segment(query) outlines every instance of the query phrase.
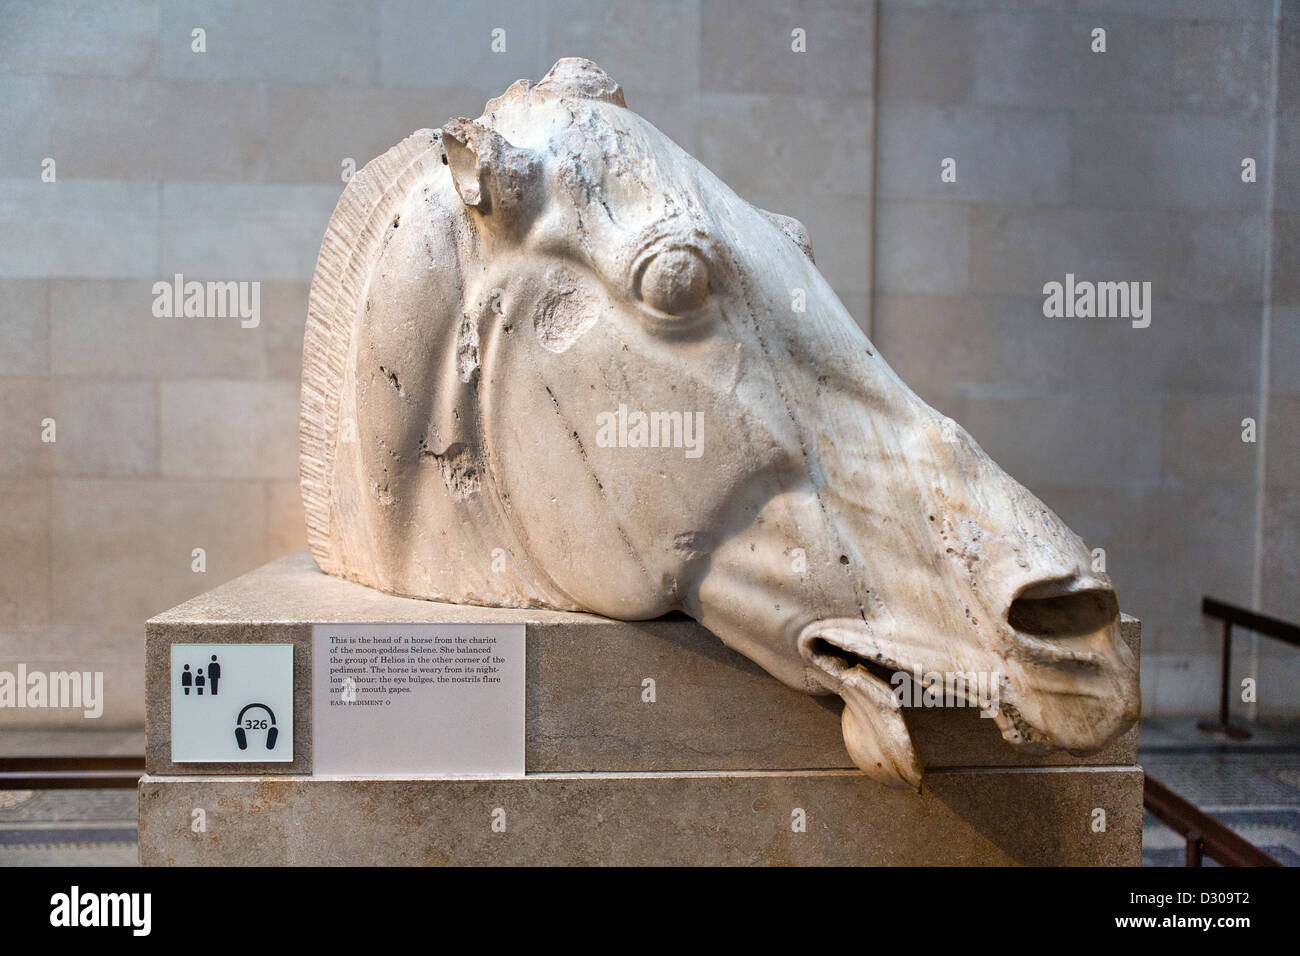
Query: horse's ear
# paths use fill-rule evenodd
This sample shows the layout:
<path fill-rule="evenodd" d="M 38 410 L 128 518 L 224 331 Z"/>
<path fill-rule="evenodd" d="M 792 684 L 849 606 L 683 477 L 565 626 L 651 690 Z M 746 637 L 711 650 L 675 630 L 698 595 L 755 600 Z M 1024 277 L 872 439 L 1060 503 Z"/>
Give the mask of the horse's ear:
<path fill-rule="evenodd" d="M 449 168 L 457 191 L 467 206 L 505 222 L 517 222 L 527 216 L 541 165 L 537 155 L 529 150 L 515 147 L 497 132 L 472 120 L 462 118 L 448 123 L 441 130 L 443 160 Z"/>
<path fill-rule="evenodd" d="M 800 221 L 792 217 L 760 209 L 758 211 L 797 245 L 805 254 L 809 260 L 815 262 L 813 252 L 810 235 L 805 225 Z"/>

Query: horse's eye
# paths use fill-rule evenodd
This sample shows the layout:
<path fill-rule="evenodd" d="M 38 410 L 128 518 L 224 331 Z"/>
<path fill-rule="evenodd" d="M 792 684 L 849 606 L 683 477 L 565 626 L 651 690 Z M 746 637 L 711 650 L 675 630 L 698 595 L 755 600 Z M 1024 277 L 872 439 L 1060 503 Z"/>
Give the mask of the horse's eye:
<path fill-rule="evenodd" d="M 643 267 L 640 277 L 638 293 L 642 301 L 661 312 L 673 315 L 685 314 L 701 306 L 707 298 L 709 290 L 709 272 L 707 264 L 697 252 L 688 248 L 671 248 L 658 253 Z"/>

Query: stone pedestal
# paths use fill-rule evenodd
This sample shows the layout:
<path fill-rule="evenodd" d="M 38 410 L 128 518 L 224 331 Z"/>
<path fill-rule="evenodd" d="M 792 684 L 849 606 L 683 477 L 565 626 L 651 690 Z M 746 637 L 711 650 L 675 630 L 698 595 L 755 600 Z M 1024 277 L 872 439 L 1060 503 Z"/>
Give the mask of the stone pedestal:
<path fill-rule="evenodd" d="M 927 770 L 922 794 L 884 789 L 854 771 L 840 736 L 839 698 L 815 698 L 790 690 L 686 617 L 630 624 L 574 613 L 474 608 L 393 597 L 319 573 L 304 549 L 157 616 L 147 624 L 147 775 L 140 783 L 140 852 L 142 864 L 765 864 L 1139 864 L 1143 777 L 1136 763 L 1137 728 L 1099 753 L 1081 758 L 1062 753 L 1035 757 L 1018 754 L 972 709 L 913 709 L 907 718 Z M 522 622 L 527 626 L 526 777 L 484 780 L 323 778 L 312 776 L 312 626 L 319 623 Z M 174 764 L 170 752 L 170 646 L 174 643 L 290 643 L 294 645 L 294 762 L 279 764 Z M 1137 653 L 1139 623 L 1126 617 L 1124 636 Z M 642 679 L 655 679 L 656 701 L 642 701 Z M 190 827 L 195 809 L 204 809 L 205 831 Z"/>

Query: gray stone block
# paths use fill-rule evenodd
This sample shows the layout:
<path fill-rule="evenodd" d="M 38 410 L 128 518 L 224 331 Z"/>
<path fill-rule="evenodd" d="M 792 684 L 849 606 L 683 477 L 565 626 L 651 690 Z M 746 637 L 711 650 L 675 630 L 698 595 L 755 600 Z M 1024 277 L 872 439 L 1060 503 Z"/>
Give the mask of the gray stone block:
<path fill-rule="evenodd" d="M 286 380 L 301 382 L 302 347 L 307 309 L 309 282 L 264 282 L 261 287 L 261 322 L 256 330 L 265 343 L 267 377 Z"/>
<path fill-rule="evenodd" d="M 57 622 L 80 625 L 92 632 L 109 624 L 126 624 L 135 639 L 119 645 L 118 655 L 128 660 L 138 675 L 140 664 L 139 622 L 195 590 L 229 578 L 267 558 L 263 537 L 265 494 L 259 483 L 249 481 L 167 480 L 132 478 L 57 479 L 52 482 L 50 513 L 52 591 Z M 202 547 L 206 554 L 206 572 L 196 574 L 192 567 L 192 551 Z"/>
<path fill-rule="evenodd" d="M 276 182 L 329 184 L 342 193 L 343 160 L 351 158 L 357 170 L 414 131 L 462 114 L 478 115 L 484 102 L 478 93 L 459 88 L 400 89 L 355 85 L 273 85 L 267 91 L 269 118 L 267 148 L 267 180 Z"/>
<path fill-rule="evenodd" d="M 1129 768 L 946 771 L 928 776 L 922 794 L 878 787 L 855 771 L 589 774 L 539 774 L 511 780 L 371 780 L 250 777 L 144 777 L 140 783 L 139 856 L 144 865 L 945 865 L 1136 865 L 1141 861 L 1142 771 Z M 206 829 L 196 834 L 191 827 L 196 808 L 203 808 Z M 504 833 L 493 830 L 494 817 L 505 824 Z M 794 829 L 802 810 L 806 831 Z"/>
<path fill-rule="evenodd" d="M 1276 102 L 1280 104 L 1300 104 L 1300 11 L 1292 4 L 1282 5 L 1281 15 L 1278 21 Z M 1256 0 L 1262 3 L 1266 0 Z"/>
<path fill-rule="evenodd" d="M 157 418 L 156 388 L 153 382 L 133 380 L 93 379 L 53 379 L 51 386 L 51 413 L 58 424 L 58 440 L 53 447 L 54 474 L 61 476 L 93 476 L 97 477 L 154 476 L 158 475 Z"/>
<path fill-rule="evenodd" d="M 561 57 L 579 55 L 597 62 L 626 89 L 633 92 L 632 108 L 643 114 L 642 94 L 690 94 L 699 89 L 701 43 L 689 42 L 700 35 L 699 0 L 662 0 L 651 5 L 637 0 L 610 0 L 594 5 L 584 0 L 543 0 L 540 17 L 544 21 L 541 70 L 546 70 Z M 465 6 L 454 7 L 457 17 L 465 17 Z"/>
<path fill-rule="evenodd" d="M 807 196 L 867 196 L 871 193 L 872 103 L 864 98 L 832 99 L 735 93 L 704 94 L 700 100 L 700 115 L 708 118 L 699 128 L 699 159 L 746 199 L 753 194 L 771 198 L 772 210 L 802 218 L 802 214 L 780 206 L 799 202 Z M 813 247 L 819 263 L 826 246 L 825 238 L 812 233 Z"/>
<path fill-rule="evenodd" d="M 991 388 L 1048 394 L 1060 388 L 1061 367 L 1068 360 L 1060 322 L 1042 317 L 1042 299 L 1011 299 L 975 296 L 907 295 L 881 295 L 876 298 L 873 341 L 902 379 L 927 402 L 943 405 L 945 399 Z"/>
<path fill-rule="evenodd" d="M 702 0 L 699 42 L 708 55 L 700 62 L 701 88 L 707 92 L 754 92 L 793 95 L 871 96 L 874 77 L 874 0 L 840 0 L 804 5 L 792 10 L 784 0 L 763 0 L 738 5 L 734 0 Z M 792 51 L 792 29 L 805 30 L 806 52 Z"/>
<path fill-rule="evenodd" d="M 880 102 L 901 101 L 953 104 L 969 102 L 975 79 L 970 35 L 974 18 L 968 13 L 960 14 L 938 10 L 919 10 L 891 2 L 883 2 L 879 5 L 877 67 Z"/>
<path fill-rule="evenodd" d="M 161 473 L 168 478 L 287 478 L 295 475 L 297 458 L 296 438 L 300 388 L 297 382 L 282 380 L 191 380 L 162 382 L 160 388 Z M 239 330 L 250 336 L 255 330 Z"/>
<path fill-rule="evenodd" d="M 882 200 L 925 200 L 939 202 L 1005 202 L 1023 204 L 1058 205 L 1069 198 L 1070 152 L 1070 116 L 1064 111 L 1027 110 L 963 106 L 939 106 L 909 103 L 886 103 L 879 108 L 879 194 Z M 956 160 L 956 182 L 941 182 L 941 163 L 946 157 Z M 882 230 L 882 238 L 892 238 Z"/>
<path fill-rule="evenodd" d="M 0 227 L 8 239 L 0 249 L 0 275 L 33 277 L 120 276 L 158 277 L 159 191 L 157 183 L 140 181 L 79 180 L 68 175 L 62 163 L 56 183 L 41 182 L 38 169 L 20 178 L 0 179 Z"/>
<path fill-rule="evenodd" d="M 1272 29 L 1265 19 L 1252 22 L 1231 22 L 1200 20 L 1175 25 L 1174 90 L 1175 108 L 1233 113 L 1263 109 L 1268 105 L 1272 54 Z M 1233 15 L 1242 16 L 1240 5 L 1234 4 Z"/>
<path fill-rule="evenodd" d="M 1150 281 L 1155 299 L 1176 298 L 1217 302 L 1258 302 L 1261 296 L 1263 234 L 1261 213 L 1233 211 L 1210 211 L 973 206 L 969 219 L 970 286 L 974 292 L 1031 296 L 1041 295 L 1044 282 L 1063 281 L 1067 272 L 1091 281 Z M 1160 321 L 1160 314 L 1153 314 L 1152 323 Z"/>
<path fill-rule="evenodd" d="M 1300 578 L 1300 489 L 1286 490 L 1274 488 L 1265 490 L 1265 499 L 1263 575 L 1261 606 L 1266 612 L 1286 620 L 1300 620 L 1300 593 L 1295 585 Z"/>
<path fill-rule="evenodd" d="M 50 284 L 47 280 L 27 279 L 0 279 L 0 325 L 4 330 L 4 349 L 0 351 L 0 375 L 35 376 L 47 374 L 50 369 L 51 351 L 49 313 Z"/>
<path fill-rule="evenodd" d="M 23 73 L 47 72 L 105 76 L 132 76 L 144 74 L 155 67 L 158 48 L 158 9 L 153 0 L 110 0 L 89 4 L 68 0 L 15 0 L 5 4 L 5 29 L 0 35 L 0 61 L 6 72 Z"/>
<path fill-rule="evenodd" d="M 479 92 L 494 97 L 520 77 L 536 82 L 552 63 L 542 63 L 542 10 L 537 0 L 487 0 L 469 5 L 453 0 L 382 0 L 378 9 L 379 66 L 381 83 L 386 86 L 453 87 L 472 77 Z M 493 50 L 494 30 L 503 30 L 504 49 Z M 432 117 L 429 123 L 441 123 L 446 117 Z"/>
<path fill-rule="evenodd" d="M 882 238 L 877 247 L 876 264 L 877 290 L 882 293 L 932 293 L 955 294 L 965 292 L 968 284 L 968 264 L 972 256 L 969 206 L 953 203 L 888 202 L 878 204 L 875 232 Z"/>
<path fill-rule="evenodd" d="M 51 475 L 53 444 L 41 440 L 44 419 L 53 414 L 50 382 L 47 378 L 11 377 L 0 377 L 0 407 L 5 411 L 0 417 L 0 477 L 29 478 Z"/>
<path fill-rule="evenodd" d="M 60 176 L 94 179 L 159 180 L 260 180 L 266 168 L 267 111 L 265 86 L 259 83 L 196 83 L 162 82 L 149 79 L 112 79 L 95 76 L 58 76 L 49 78 L 49 118 L 53 156 L 58 160 Z"/>
<path fill-rule="evenodd" d="M 1051 319 L 1042 317 L 1043 297 L 1024 301 L 1025 312 L 1054 329 L 1061 338 L 1065 352 L 1055 379 L 1069 381 L 1077 388 L 1127 392 L 1220 394 L 1246 391 L 1258 380 L 1260 368 L 1260 308 L 1258 302 L 1202 302 L 1160 299 L 1153 288 L 1152 325 L 1138 330 L 1126 321 Z M 1213 362 L 1206 361 L 1207 354 L 1215 357 Z"/>
<path fill-rule="evenodd" d="M 1235 0 L 1229 4 L 1219 0 L 1142 0 L 1141 15 L 1145 17 L 1178 20 L 1241 20 L 1251 22 L 1268 22 L 1272 16 L 1273 0 Z M 1133 14 L 1136 8 L 1132 0 L 1075 0 L 1071 5 L 1083 14 Z"/>
<path fill-rule="evenodd" d="M 1160 436 L 1164 407 L 1159 398 L 1081 391 L 1028 395 L 979 395 L 954 402 L 950 413 L 1000 465 L 1032 491 L 1041 486 L 1106 487 L 1136 481 L 1155 482 L 1160 471 Z"/>
<path fill-rule="evenodd" d="M 0 75 L 0 127 L 7 133 L 0 143 L 0 177 L 30 178 L 39 179 L 43 160 L 52 155 L 52 133 L 50 119 L 50 77 L 43 75 Z M 0 38 L 0 48 L 13 37 L 8 29 L 5 36 Z M 8 59 L 0 59 L 7 66 Z"/>
<path fill-rule="evenodd" d="M 305 518 L 299 483 L 296 479 L 268 481 L 265 485 L 266 493 L 266 523 L 269 554 L 287 554 L 307 546 Z"/>
<path fill-rule="evenodd" d="M 377 71 L 379 35 L 373 24 L 375 13 L 372 5 L 336 0 L 320 0 L 310 3 L 265 4 L 255 0 L 240 0 L 214 5 L 198 0 L 175 0 L 158 6 L 156 33 L 160 47 L 160 72 L 165 78 L 180 80 L 236 80 L 259 79 L 301 83 L 324 82 L 369 82 Z M 192 52 L 191 32 L 195 27 L 206 30 L 207 53 Z"/>
<path fill-rule="evenodd" d="M 52 279 L 49 283 L 49 358 L 53 375 L 72 379 L 85 378 L 263 378 L 269 369 L 262 340 L 271 338 L 272 290 L 279 283 L 264 283 L 261 290 L 262 323 L 255 329 L 243 329 L 240 318 L 213 318 L 157 317 L 152 314 L 154 279 L 122 280 Z M 297 353 L 301 359 L 302 319 L 297 320 Z M 300 309 L 305 316 L 305 294 Z M 171 284 L 171 275 L 162 280 Z"/>
<path fill-rule="evenodd" d="M 1178 262 L 1174 288 L 1184 290 L 1188 298 L 1226 302 L 1258 302 L 1262 298 L 1264 253 L 1267 242 L 1265 225 L 1268 217 L 1261 210 L 1257 212 L 1191 212 L 1186 214 L 1185 228 L 1190 241 L 1189 257 Z M 1273 261 L 1274 279 L 1281 275 L 1300 276 L 1300 256 L 1289 263 Z M 1300 290 L 1300 280 L 1291 278 L 1294 287 Z M 1275 225 L 1283 216 L 1274 219 Z"/>
<path fill-rule="evenodd" d="M 1086 13 L 1006 11 L 980 12 L 974 34 L 975 102 L 987 105 L 1045 107 L 1073 106 L 1084 110 L 1107 109 L 1168 109 L 1172 100 L 1174 51 L 1173 24 L 1114 12 L 1102 18 Z M 1092 53 L 1092 29 L 1099 27 L 1107 30 L 1107 47 L 1104 53 Z"/>
<path fill-rule="evenodd" d="M 167 180 L 162 187 L 162 215 L 160 229 L 162 239 L 161 274 L 167 277 L 179 272 L 190 278 L 269 280 L 273 279 L 310 280 L 319 248 L 319 239 L 342 190 L 342 184 L 188 183 Z M 201 262 L 205 275 L 198 275 L 195 264 Z"/>
<path fill-rule="evenodd" d="M 6 707 L 0 710 L 0 737 L 7 738 L 15 728 L 49 729 L 59 727 L 84 731 L 88 729 L 141 727 L 143 723 L 144 682 L 140 667 L 122 649 L 140 644 L 138 626 L 98 620 L 92 626 L 56 624 L 12 626 L 6 621 L 0 625 L 0 668 L 12 672 L 23 663 L 30 673 L 56 671 L 103 672 L 102 696 L 95 704 L 103 706 L 98 718 L 87 718 L 84 707 L 53 708 L 24 708 Z M 100 753 L 88 741 L 85 753 Z"/>
<path fill-rule="evenodd" d="M 313 622 L 526 622 L 527 643 L 526 768 L 530 772 L 781 771 L 852 768 L 840 731 L 840 702 L 835 698 L 813 697 L 787 688 L 686 617 L 627 624 L 585 614 L 456 606 L 396 597 L 321 574 L 303 549 L 151 619 L 145 629 L 148 730 L 147 769 L 152 774 L 248 773 L 246 766 L 174 765 L 170 759 L 170 645 L 174 643 L 280 642 L 295 645 L 295 763 L 262 767 L 266 774 L 310 772 L 311 674 Z M 1020 754 L 1003 741 L 993 724 L 973 709 L 910 709 L 909 720 L 920 754 L 928 767 L 1122 765 L 1136 761 L 1136 728 L 1097 754 L 1079 758 L 1063 752 L 1037 756 Z M 648 676 L 656 680 L 657 702 L 642 702 L 641 681 Z M 1138 621 L 1128 618 L 1123 632 L 1136 653 L 1139 641 Z"/>
<path fill-rule="evenodd" d="M 1300 212 L 1277 212 L 1273 218 L 1272 249 L 1273 260 L 1272 269 L 1272 294 L 1275 305 L 1300 305 Z"/>
<path fill-rule="evenodd" d="M 1300 470 L 1297 466 L 1300 461 L 1300 395 L 1277 390 L 1272 392 L 1269 399 L 1265 481 L 1269 488 L 1281 490 L 1300 490 Z"/>
<path fill-rule="evenodd" d="M 1074 119 L 1071 134 L 1072 201 L 1078 206 L 1103 205 L 1123 207 L 1173 207 L 1185 209 L 1263 209 L 1267 192 L 1257 183 L 1244 183 L 1241 178 L 1243 157 L 1254 157 L 1259 164 L 1266 147 L 1268 118 L 1262 113 L 1227 116 L 1106 111 L 1080 114 Z"/>
<path fill-rule="evenodd" d="M 1256 525 L 1254 492 L 1244 493 L 1240 484 L 1215 485 L 1165 482 L 1156 505 L 1154 540 L 1160 543 L 1156 561 L 1163 566 L 1141 598 L 1150 603 L 1152 620 L 1156 621 L 1146 645 L 1156 650 L 1219 654 L 1221 624 L 1200 614 L 1201 596 L 1210 595 L 1248 608 L 1254 605 L 1251 557 L 1254 553 Z M 1164 555 L 1196 555 L 1196 559 L 1179 565 L 1158 560 Z M 1249 451 L 1258 451 L 1258 445 L 1243 445 Z M 1213 706 L 1202 705 L 1202 711 L 1211 711 Z"/>
<path fill-rule="evenodd" d="M 0 566 L 6 570 L 0 577 L 0 620 L 7 626 L 36 625 L 48 623 L 51 608 L 50 593 L 50 543 L 49 539 L 50 491 L 48 480 L 39 478 L 0 479 Z"/>
<path fill-rule="evenodd" d="M 1289 109 L 1279 110 L 1276 116 L 1276 142 L 1274 150 L 1274 179 L 1271 200 L 1275 209 L 1292 213 L 1300 211 L 1300 103 L 1296 103 Z"/>
<path fill-rule="evenodd" d="M 1262 452 L 1259 444 L 1243 442 L 1241 423 L 1243 417 L 1256 415 L 1259 395 L 1244 391 L 1233 394 L 1192 395 L 1173 393 L 1166 398 L 1161 438 L 1161 477 L 1166 484 L 1179 489 L 1195 489 L 1218 484 L 1226 490 L 1248 488 L 1255 482 Z M 1253 503 L 1242 502 L 1244 515 L 1253 509 Z M 1228 494 L 1227 501 L 1254 497 Z M 1297 460 L 1294 456 L 1291 461 L 1292 470 Z"/>

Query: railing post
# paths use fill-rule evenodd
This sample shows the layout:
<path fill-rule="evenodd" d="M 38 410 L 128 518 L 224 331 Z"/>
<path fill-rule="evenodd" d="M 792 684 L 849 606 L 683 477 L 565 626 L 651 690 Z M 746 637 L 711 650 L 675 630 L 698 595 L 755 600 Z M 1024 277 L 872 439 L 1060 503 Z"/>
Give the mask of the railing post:
<path fill-rule="evenodd" d="M 1204 844 L 1204 838 L 1197 830 L 1189 830 L 1186 836 L 1185 859 L 1185 867 L 1199 867 L 1203 866 Z"/>
<path fill-rule="evenodd" d="M 1226 618 L 1223 627 L 1221 674 L 1220 724 L 1225 730 L 1229 727 L 1230 713 L 1229 691 L 1232 631 L 1232 619 Z"/>
<path fill-rule="evenodd" d="M 1218 724 L 1208 721 L 1198 722 L 1198 729 L 1204 732 L 1222 734 L 1231 739 L 1241 740 L 1251 738 L 1251 732 L 1242 727 L 1231 724 L 1230 719 L 1231 648 L 1233 619 L 1230 614 L 1223 617 L 1223 628 L 1221 674 L 1221 688 Z"/>

